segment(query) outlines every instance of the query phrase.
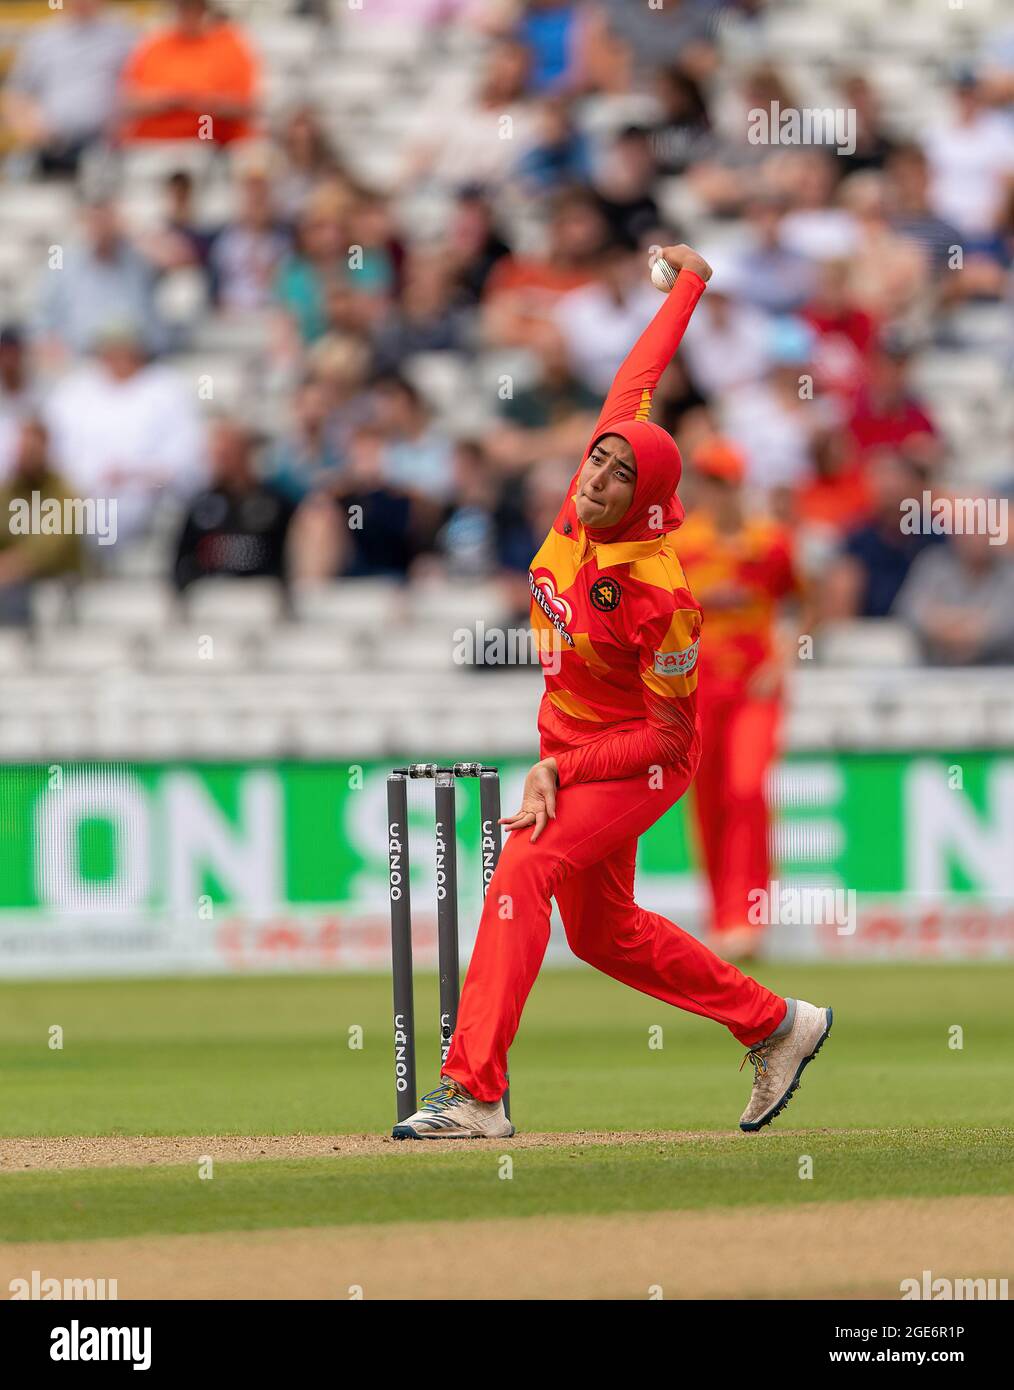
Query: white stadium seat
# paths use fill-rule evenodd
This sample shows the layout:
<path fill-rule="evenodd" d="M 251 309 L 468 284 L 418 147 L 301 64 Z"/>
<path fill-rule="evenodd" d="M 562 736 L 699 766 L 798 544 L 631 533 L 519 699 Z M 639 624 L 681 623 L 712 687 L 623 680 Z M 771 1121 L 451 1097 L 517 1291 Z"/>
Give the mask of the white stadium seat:
<path fill-rule="evenodd" d="M 132 667 L 134 660 L 135 640 L 131 637 L 105 630 L 81 630 L 70 628 L 61 628 L 41 631 L 37 645 L 37 665 L 40 671 L 84 674 L 89 673 L 111 674 Z"/>
<path fill-rule="evenodd" d="M 153 672 L 186 674 L 206 678 L 246 669 L 249 664 L 247 644 L 242 636 L 221 623 L 200 625 L 196 623 L 188 628 L 174 628 L 150 636 L 145 649 L 146 667 Z"/>
<path fill-rule="evenodd" d="M 285 599 L 282 587 L 276 580 L 252 578 L 241 579 L 213 578 L 198 580 L 187 589 L 184 595 L 184 608 L 191 623 L 213 625 L 216 630 L 245 629 L 265 629 L 273 627 L 284 615 Z"/>
<path fill-rule="evenodd" d="M 912 633 L 900 624 L 885 620 L 860 620 L 829 624 L 820 631 L 815 640 L 815 648 L 818 659 L 825 665 L 834 666 L 903 667 L 915 665 L 919 658 L 918 644 Z"/>
<path fill-rule="evenodd" d="M 83 626 L 128 629 L 144 632 L 157 631 L 174 620 L 177 603 L 175 590 L 165 580 L 110 579 L 84 583 L 79 586 L 73 597 L 73 606 L 77 623 Z"/>

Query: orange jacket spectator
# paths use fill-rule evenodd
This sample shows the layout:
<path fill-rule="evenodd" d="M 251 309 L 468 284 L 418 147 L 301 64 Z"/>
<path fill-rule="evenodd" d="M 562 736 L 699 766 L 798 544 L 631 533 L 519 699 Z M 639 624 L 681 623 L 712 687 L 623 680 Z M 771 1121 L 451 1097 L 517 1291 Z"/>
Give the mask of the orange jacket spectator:
<path fill-rule="evenodd" d="M 128 59 L 121 81 L 125 117 L 121 132 L 123 141 L 210 139 L 222 144 L 250 136 L 259 76 L 259 64 L 240 29 L 210 13 L 204 0 L 177 0 L 175 23 L 143 40 Z"/>

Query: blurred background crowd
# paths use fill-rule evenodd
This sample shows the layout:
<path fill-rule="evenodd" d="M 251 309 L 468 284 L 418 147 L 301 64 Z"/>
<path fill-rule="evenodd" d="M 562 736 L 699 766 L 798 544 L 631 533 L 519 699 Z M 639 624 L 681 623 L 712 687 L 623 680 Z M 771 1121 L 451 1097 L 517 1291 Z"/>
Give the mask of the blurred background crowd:
<path fill-rule="evenodd" d="M 648 277 L 650 247 L 687 241 L 713 262 L 715 275 L 656 398 L 653 417 L 674 433 L 685 458 L 684 500 L 693 508 L 698 468 L 786 527 L 818 621 L 888 619 L 911 658 L 953 664 L 1014 662 L 1013 550 L 986 537 L 902 533 L 897 516 L 904 497 L 1009 497 L 1014 480 L 1011 305 L 1014 255 L 1014 21 L 990 1 L 732 0 L 366 0 L 126 1 L 0 2 L 3 124 L 0 269 L 0 513 L 19 496 L 116 498 L 118 539 L 0 533 L 0 623 L 29 629 L 44 617 L 54 581 L 110 579 L 182 593 L 211 576 L 276 580 L 290 596 L 339 579 L 496 590 L 508 614 L 527 611 L 527 569 L 584 447 L 614 370 L 660 304 Z M 841 107 L 856 119 L 849 146 L 752 142 L 750 111 Z"/>

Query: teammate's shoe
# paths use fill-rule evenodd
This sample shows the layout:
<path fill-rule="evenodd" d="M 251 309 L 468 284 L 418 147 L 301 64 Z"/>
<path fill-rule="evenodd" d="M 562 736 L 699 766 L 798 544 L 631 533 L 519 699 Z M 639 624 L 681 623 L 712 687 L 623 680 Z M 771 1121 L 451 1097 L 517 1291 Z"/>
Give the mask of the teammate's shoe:
<path fill-rule="evenodd" d="M 791 1027 L 784 1035 L 767 1039 L 747 1051 L 742 1067 L 748 1059 L 754 1066 L 754 1080 L 750 1101 L 740 1119 L 740 1128 L 747 1132 L 757 1131 L 772 1121 L 785 1107 L 799 1085 L 802 1071 L 817 1053 L 830 1032 L 833 1017 L 832 1008 L 819 1007 L 797 999 L 794 1019 Z"/>
<path fill-rule="evenodd" d="M 514 1135 L 515 1130 L 505 1114 L 502 1100 L 490 1103 L 475 1100 L 459 1083 L 445 1076 L 437 1088 L 424 1096 L 419 1109 L 405 1120 L 396 1124 L 392 1131 L 393 1139 L 507 1138 Z"/>

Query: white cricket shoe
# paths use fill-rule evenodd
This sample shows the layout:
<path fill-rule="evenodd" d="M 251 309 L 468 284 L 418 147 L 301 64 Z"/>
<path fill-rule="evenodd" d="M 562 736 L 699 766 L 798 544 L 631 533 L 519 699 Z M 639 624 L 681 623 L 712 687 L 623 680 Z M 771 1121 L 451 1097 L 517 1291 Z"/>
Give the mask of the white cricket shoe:
<path fill-rule="evenodd" d="M 741 1067 L 749 1059 L 754 1067 L 754 1080 L 750 1100 L 739 1121 L 740 1129 L 747 1132 L 757 1131 L 772 1121 L 785 1107 L 799 1085 L 802 1071 L 815 1056 L 830 1032 L 833 1016 L 832 1008 L 819 1007 L 798 999 L 793 1024 L 786 1034 L 758 1043 L 748 1051 Z"/>
<path fill-rule="evenodd" d="M 491 1103 L 475 1100 L 459 1083 L 448 1077 L 442 1077 L 439 1087 L 424 1096 L 419 1110 L 393 1127 L 392 1134 L 393 1139 L 506 1138 L 515 1135 L 515 1129 L 505 1115 L 502 1099 Z"/>

